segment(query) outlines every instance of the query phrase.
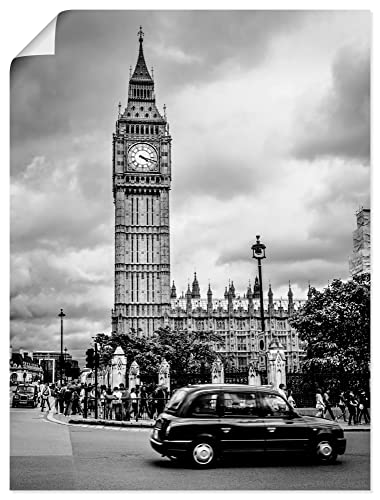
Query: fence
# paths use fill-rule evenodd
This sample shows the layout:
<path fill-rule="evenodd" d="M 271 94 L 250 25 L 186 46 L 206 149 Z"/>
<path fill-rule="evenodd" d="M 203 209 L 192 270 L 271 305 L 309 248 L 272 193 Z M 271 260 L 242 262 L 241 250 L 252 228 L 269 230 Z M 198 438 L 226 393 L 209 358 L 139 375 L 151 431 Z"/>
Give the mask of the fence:
<path fill-rule="evenodd" d="M 141 420 L 146 420 L 155 419 L 163 410 L 168 401 L 168 398 L 159 398 L 150 397 L 146 398 L 137 398 L 135 403 L 128 402 L 128 403 L 118 400 L 113 400 L 107 401 L 103 399 L 98 399 L 98 418 L 102 419 L 118 421 Z M 79 408 L 79 414 L 82 414 L 84 418 L 95 418 L 95 398 L 89 397 Z M 77 414 L 76 410 L 72 415 Z"/>

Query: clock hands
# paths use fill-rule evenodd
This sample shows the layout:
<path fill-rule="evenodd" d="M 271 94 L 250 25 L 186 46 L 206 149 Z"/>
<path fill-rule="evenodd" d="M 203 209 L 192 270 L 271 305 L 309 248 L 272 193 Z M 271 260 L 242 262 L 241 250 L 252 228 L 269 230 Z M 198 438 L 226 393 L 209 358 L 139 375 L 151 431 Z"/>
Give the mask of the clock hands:
<path fill-rule="evenodd" d="M 140 154 L 140 158 L 146 161 L 147 161 L 155 163 L 156 161 L 157 160 L 153 160 L 149 158 L 147 158 L 144 156 Z"/>

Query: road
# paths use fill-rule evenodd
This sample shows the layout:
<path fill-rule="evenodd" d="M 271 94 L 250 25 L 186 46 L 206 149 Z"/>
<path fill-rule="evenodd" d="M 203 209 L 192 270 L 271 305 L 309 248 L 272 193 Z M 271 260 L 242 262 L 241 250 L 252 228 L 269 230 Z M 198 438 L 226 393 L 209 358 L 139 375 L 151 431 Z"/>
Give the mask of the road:
<path fill-rule="evenodd" d="M 11 433 L 10 482 L 11 490 L 213 490 L 368 490 L 370 486 L 370 432 L 345 432 L 348 441 L 346 454 L 339 458 L 336 464 L 328 466 L 318 466 L 301 458 L 283 459 L 264 461 L 260 458 L 247 460 L 234 458 L 225 460 L 215 469 L 201 471 L 174 464 L 153 451 L 149 444 L 150 429 L 137 429 L 117 430 L 110 428 L 100 429 L 61 425 L 47 421 L 44 414 L 37 409 L 11 409 L 10 427 Z"/>

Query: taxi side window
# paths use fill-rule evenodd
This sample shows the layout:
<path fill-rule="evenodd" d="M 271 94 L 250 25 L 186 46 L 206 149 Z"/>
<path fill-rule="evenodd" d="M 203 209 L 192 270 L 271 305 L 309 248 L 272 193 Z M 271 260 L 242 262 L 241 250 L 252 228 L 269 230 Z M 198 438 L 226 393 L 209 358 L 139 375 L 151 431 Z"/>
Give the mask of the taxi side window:
<path fill-rule="evenodd" d="M 283 398 L 275 394 L 262 394 L 262 401 L 263 411 L 265 416 L 288 416 L 290 409 L 288 405 Z"/>
<path fill-rule="evenodd" d="M 225 392 L 224 395 L 223 412 L 224 416 L 239 417 L 259 417 L 261 413 L 261 409 L 258 403 L 258 400 L 256 394 L 252 392 L 248 393 L 236 392 Z"/>
<path fill-rule="evenodd" d="M 217 412 L 217 404 L 218 394 L 214 393 L 207 393 L 209 394 L 204 394 L 197 397 L 193 402 L 190 409 L 190 415 L 196 417 L 205 417 L 216 416 Z"/>

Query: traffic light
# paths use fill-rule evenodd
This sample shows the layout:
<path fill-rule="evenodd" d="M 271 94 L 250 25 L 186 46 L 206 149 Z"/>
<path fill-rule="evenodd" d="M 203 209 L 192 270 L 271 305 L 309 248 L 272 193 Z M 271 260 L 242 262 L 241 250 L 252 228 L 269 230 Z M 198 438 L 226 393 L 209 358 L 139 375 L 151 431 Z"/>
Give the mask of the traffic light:
<path fill-rule="evenodd" d="M 94 350 L 93 348 L 89 348 L 86 352 L 86 367 L 89 368 L 93 368 L 94 366 L 95 359 L 94 356 Z"/>

